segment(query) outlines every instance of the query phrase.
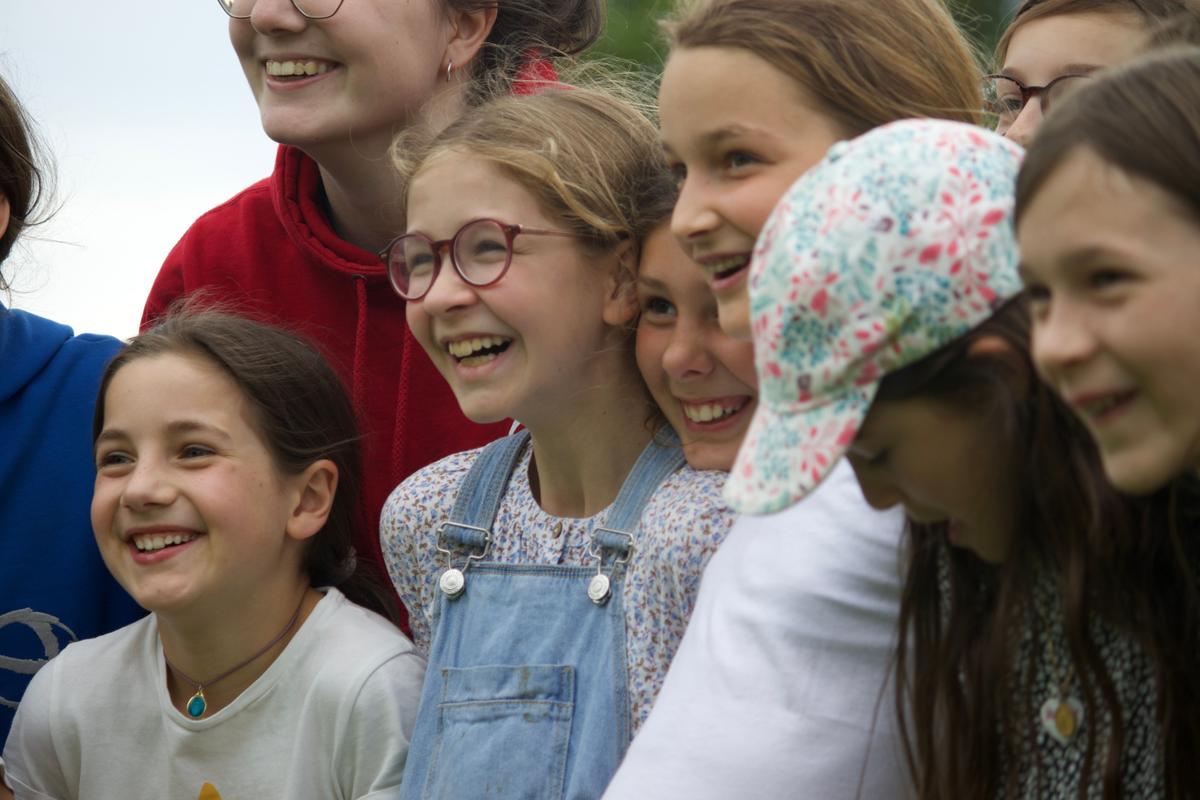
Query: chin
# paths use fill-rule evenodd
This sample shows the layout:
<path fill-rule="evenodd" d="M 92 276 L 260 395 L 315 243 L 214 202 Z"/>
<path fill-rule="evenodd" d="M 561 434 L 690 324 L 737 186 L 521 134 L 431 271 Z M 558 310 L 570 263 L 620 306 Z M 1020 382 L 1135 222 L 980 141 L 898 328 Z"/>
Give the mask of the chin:
<path fill-rule="evenodd" d="M 737 443 L 730 443 L 722 444 L 703 442 L 694 442 L 683 445 L 685 459 L 690 467 L 697 470 L 713 470 L 727 472 L 731 471 L 738 449 Z"/>
<path fill-rule="evenodd" d="M 1130 463 L 1133 459 L 1124 459 L 1117 456 L 1109 457 L 1106 453 L 1103 458 L 1104 470 L 1110 482 L 1121 492 L 1135 496 L 1150 494 L 1167 485 L 1179 475 L 1189 470 L 1186 464 L 1156 464 Z"/>

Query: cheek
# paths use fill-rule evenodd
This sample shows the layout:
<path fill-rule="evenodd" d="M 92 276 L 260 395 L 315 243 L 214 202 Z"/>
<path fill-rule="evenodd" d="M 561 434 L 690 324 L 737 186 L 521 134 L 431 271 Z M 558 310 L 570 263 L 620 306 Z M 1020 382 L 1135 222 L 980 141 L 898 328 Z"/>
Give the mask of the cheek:
<path fill-rule="evenodd" d="M 636 360 L 643 379 L 652 392 L 656 393 L 665 386 L 666 378 L 663 363 L 663 358 L 669 343 L 669 333 L 644 323 L 639 323 L 636 334 Z"/>
<path fill-rule="evenodd" d="M 757 375 L 755 370 L 753 345 L 751 342 L 736 340 L 722 334 L 720 341 L 712 346 L 713 355 L 721 366 L 730 373 L 732 377 L 757 396 Z"/>
<path fill-rule="evenodd" d="M 408 326 L 414 337 L 430 357 L 436 362 L 441 354 L 440 349 L 436 347 L 432 334 L 429 315 L 425 311 L 421 302 L 408 302 L 405 313 Z"/>

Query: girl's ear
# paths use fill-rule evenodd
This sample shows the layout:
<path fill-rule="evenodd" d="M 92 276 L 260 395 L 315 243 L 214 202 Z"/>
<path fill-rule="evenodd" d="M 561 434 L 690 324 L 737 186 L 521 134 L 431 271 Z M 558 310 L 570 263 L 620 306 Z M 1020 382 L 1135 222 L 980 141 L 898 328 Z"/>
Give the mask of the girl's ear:
<path fill-rule="evenodd" d="M 1032 388 L 1034 377 L 1030 360 L 1010 342 L 1002 337 L 994 334 L 984 334 L 971 341 L 967 349 L 968 358 L 991 358 L 1005 362 L 1012 376 L 1017 394 L 1023 397 L 1027 396 Z"/>
<path fill-rule="evenodd" d="M 3 237 L 7 229 L 10 219 L 11 210 L 8 198 L 2 193 L 0 193 L 0 237 Z"/>
<path fill-rule="evenodd" d="M 331 511 L 338 483 L 338 468 L 331 460 L 322 459 L 313 463 L 302 473 L 292 479 L 298 491 L 298 496 L 286 526 L 286 533 L 294 539 L 304 540 L 313 536 L 323 528 Z"/>
<path fill-rule="evenodd" d="M 628 326 L 636 317 L 639 311 L 636 288 L 637 248 L 633 240 L 627 239 L 619 243 L 614 253 L 616 263 L 608 278 L 603 315 L 605 323 L 614 327 Z"/>
<path fill-rule="evenodd" d="M 465 68 L 477 54 L 487 40 L 495 23 L 499 5 L 494 3 L 479 9 L 469 11 L 449 10 L 449 14 L 452 33 L 443 60 L 442 70 L 445 71 L 448 65 L 452 63 L 456 71 Z"/>

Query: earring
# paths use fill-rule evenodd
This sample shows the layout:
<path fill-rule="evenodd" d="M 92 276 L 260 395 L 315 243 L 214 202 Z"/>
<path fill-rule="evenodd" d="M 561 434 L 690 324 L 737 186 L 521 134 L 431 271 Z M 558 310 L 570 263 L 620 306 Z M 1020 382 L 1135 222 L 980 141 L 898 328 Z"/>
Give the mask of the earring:
<path fill-rule="evenodd" d="M 449 61 L 446 68 L 446 82 L 450 82 L 451 78 L 451 74 L 453 70 L 453 62 Z"/>

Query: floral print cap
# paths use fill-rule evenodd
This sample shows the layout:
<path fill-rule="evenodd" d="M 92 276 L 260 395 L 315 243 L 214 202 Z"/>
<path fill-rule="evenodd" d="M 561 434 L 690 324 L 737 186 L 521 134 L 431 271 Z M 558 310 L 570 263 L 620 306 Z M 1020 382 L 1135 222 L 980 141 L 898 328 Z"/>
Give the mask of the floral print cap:
<path fill-rule="evenodd" d="M 906 120 L 877 128 L 857 138 L 834 145 L 823 160 L 795 183 L 772 212 L 756 245 L 751 262 L 749 290 L 759 396 L 758 406 L 725 488 L 726 500 L 740 512 L 762 514 L 778 511 L 800 500 L 825 477 L 855 438 L 883 376 L 932 353 L 981 323 L 1021 289 L 1013 221 L 1014 186 L 1023 151 L 1010 141 L 976 126 L 940 120 Z"/>

